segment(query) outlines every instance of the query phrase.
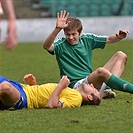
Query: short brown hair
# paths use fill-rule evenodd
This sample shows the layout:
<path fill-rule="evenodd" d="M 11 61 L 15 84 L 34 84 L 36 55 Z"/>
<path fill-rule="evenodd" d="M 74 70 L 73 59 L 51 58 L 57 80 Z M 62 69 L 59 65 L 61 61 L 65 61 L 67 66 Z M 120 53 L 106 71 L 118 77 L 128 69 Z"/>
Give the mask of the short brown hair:
<path fill-rule="evenodd" d="M 98 105 L 96 106 L 100 105 L 101 101 L 101 98 L 97 97 L 94 93 L 89 94 L 92 96 L 92 100 L 89 100 L 82 103 L 82 105 Z"/>
<path fill-rule="evenodd" d="M 69 23 L 67 27 L 63 29 L 65 30 L 63 31 L 70 31 L 72 29 L 77 29 L 77 30 L 80 34 L 82 30 L 82 24 L 80 20 L 76 18 L 72 17 L 67 18 L 67 21 L 65 22 Z"/>

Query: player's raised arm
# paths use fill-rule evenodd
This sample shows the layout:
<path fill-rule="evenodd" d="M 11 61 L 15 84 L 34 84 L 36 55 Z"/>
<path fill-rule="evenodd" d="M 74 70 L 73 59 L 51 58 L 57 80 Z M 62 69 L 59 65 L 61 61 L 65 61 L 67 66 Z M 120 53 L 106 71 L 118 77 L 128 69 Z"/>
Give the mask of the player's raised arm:
<path fill-rule="evenodd" d="M 64 88 L 68 87 L 69 83 L 70 85 L 70 80 L 66 77 L 68 76 L 63 76 L 59 82 L 58 86 L 57 86 L 51 95 L 46 105 L 46 108 L 50 108 L 48 109 L 55 108 L 61 108 L 62 106 L 61 102 L 59 100 L 59 96 L 63 89 L 66 89 Z"/>
<path fill-rule="evenodd" d="M 119 41 L 125 38 L 126 38 L 127 34 L 129 34 L 129 31 L 125 30 L 119 30 L 119 33 L 118 34 L 114 34 L 107 37 L 107 41 L 106 42 L 107 44 L 112 43 L 118 42 Z"/>
<path fill-rule="evenodd" d="M 56 26 L 52 32 L 46 39 L 43 45 L 43 48 L 49 51 L 53 51 L 54 47 L 54 44 L 53 43 L 56 37 L 60 31 L 68 26 L 68 22 L 67 24 L 66 21 L 69 15 L 69 13 L 64 10 L 65 11 L 59 11 L 61 12 L 57 13 L 57 19 Z"/>

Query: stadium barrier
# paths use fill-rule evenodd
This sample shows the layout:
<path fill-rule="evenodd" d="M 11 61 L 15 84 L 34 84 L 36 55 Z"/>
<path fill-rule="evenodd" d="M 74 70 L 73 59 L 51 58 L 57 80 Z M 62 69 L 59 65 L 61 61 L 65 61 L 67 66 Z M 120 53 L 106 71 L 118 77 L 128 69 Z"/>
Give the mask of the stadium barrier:
<path fill-rule="evenodd" d="M 96 17 L 84 18 L 80 18 L 83 24 L 83 32 L 87 33 L 92 33 L 100 35 L 110 35 L 118 32 L 119 29 L 124 29 L 129 30 L 130 34 L 128 35 L 127 39 L 133 39 L 133 21 L 132 16 L 122 17 L 118 16 L 120 17 Z M 45 39 L 51 32 L 54 29 L 56 21 L 56 18 L 44 18 L 42 19 L 21 19 L 17 20 L 17 30 L 19 42 L 43 42 Z M 7 30 L 7 21 L 3 19 L 1 27 L 2 29 L 2 40 L 4 40 Z M 58 35 L 63 35 L 63 31 Z"/>

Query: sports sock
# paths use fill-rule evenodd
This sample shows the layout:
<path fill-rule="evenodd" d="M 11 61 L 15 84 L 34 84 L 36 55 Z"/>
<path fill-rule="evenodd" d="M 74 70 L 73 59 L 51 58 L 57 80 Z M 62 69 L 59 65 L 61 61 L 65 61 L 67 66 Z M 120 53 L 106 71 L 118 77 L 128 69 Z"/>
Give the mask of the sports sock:
<path fill-rule="evenodd" d="M 111 88 L 104 83 L 103 83 L 100 90 L 98 91 L 101 93 L 105 90 L 107 89 L 112 90 L 114 89 L 112 88 Z"/>
<path fill-rule="evenodd" d="M 117 90 L 125 92 L 128 92 L 133 94 L 133 84 L 130 83 L 112 74 L 107 83 L 106 84 L 110 87 Z"/>
<path fill-rule="evenodd" d="M 104 83 L 103 83 L 100 90 L 99 91 L 100 93 L 104 91 L 105 90 L 107 85 Z"/>

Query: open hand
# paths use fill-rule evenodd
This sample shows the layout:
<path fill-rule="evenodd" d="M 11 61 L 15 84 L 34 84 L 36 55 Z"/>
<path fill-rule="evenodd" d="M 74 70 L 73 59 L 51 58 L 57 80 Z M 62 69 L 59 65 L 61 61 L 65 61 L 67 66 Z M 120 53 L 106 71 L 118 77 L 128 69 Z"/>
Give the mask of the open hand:
<path fill-rule="evenodd" d="M 56 28 L 64 29 L 65 28 L 68 26 L 68 23 L 66 22 L 69 15 L 68 11 L 67 13 L 66 10 L 63 11 L 61 11 L 57 13 L 57 17 Z"/>

